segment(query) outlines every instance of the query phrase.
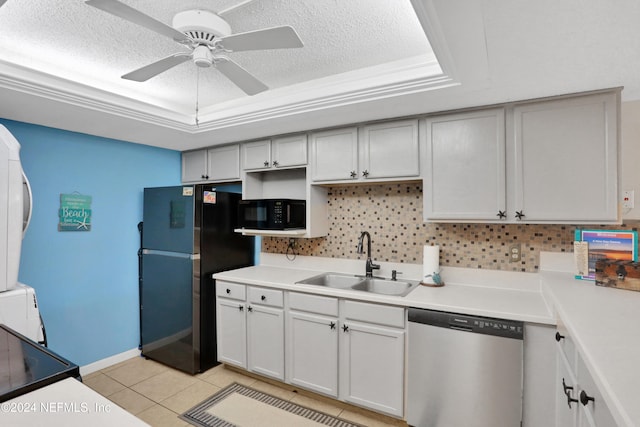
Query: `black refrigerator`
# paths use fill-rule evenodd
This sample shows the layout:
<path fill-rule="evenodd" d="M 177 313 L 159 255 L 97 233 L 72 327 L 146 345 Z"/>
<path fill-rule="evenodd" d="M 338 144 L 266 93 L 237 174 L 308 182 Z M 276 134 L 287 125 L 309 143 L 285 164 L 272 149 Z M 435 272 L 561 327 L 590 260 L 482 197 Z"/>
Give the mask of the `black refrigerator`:
<path fill-rule="evenodd" d="M 237 222 L 237 206 L 242 195 L 230 192 L 224 192 L 212 185 L 195 185 L 144 189 L 143 221 L 141 226 L 140 273 L 140 331 L 141 351 L 143 356 L 191 374 L 204 371 L 217 364 L 215 298 L 215 281 L 211 277 L 212 273 L 253 265 L 254 255 L 254 238 L 233 232 Z"/>

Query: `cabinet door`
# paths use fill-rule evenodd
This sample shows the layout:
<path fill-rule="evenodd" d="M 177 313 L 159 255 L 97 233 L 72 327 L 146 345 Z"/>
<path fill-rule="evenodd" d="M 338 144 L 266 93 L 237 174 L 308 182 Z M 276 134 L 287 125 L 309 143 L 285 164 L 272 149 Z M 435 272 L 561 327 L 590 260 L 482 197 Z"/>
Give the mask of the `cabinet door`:
<path fill-rule="evenodd" d="M 245 368 L 247 367 L 246 350 L 246 326 L 245 303 L 237 301 L 218 298 L 216 302 L 218 358 L 219 361 Z"/>
<path fill-rule="evenodd" d="M 194 151 L 182 152 L 182 182 L 192 182 L 205 181 L 207 178 L 207 150 L 198 150 Z"/>
<path fill-rule="evenodd" d="M 493 109 L 466 113 L 454 114 L 426 119 L 426 159 L 424 187 L 424 215 L 426 220 L 450 219 L 471 220 L 500 220 L 499 212 L 506 212 L 505 153 L 505 129 L 504 120 L 505 114 L 503 109 Z"/>
<path fill-rule="evenodd" d="M 515 186 L 514 190 L 515 210 L 523 212 L 525 221 L 539 221 L 616 222 L 618 215 L 617 197 L 618 191 L 618 94 L 601 94 L 518 106 L 514 108 L 514 127 L 513 131 L 515 167 L 514 172 Z"/>
<path fill-rule="evenodd" d="M 577 381 L 560 349 L 558 349 L 556 363 L 557 374 L 556 379 L 556 427 L 575 427 L 577 422 L 578 401 L 570 401 L 570 399 L 577 399 L 578 391 Z"/>
<path fill-rule="evenodd" d="M 578 397 L 581 401 L 578 406 L 580 407 L 578 419 L 578 425 L 581 427 L 614 427 L 618 425 L 615 421 L 609 409 L 602 396 L 602 394 L 596 385 L 582 358 L 578 355 L 577 364 L 577 375 L 580 388 Z"/>
<path fill-rule="evenodd" d="M 236 180 L 240 179 L 239 144 L 232 145 L 214 148 L 208 150 L 208 181 L 221 181 Z"/>
<path fill-rule="evenodd" d="M 273 139 L 272 144 L 273 155 L 272 158 L 272 163 L 274 167 L 279 167 L 302 166 L 307 164 L 307 138 L 306 134 L 277 138 Z"/>
<path fill-rule="evenodd" d="M 250 305 L 248 308 L 247 318 L 248 358 L 248 370 L 284 381 L 284 317 L 283 310 L 259 305 Z"/>
<path fill-rule="evenodd" d="M 338 318 L 291 311 L 287 315 L 288 328 L 287 337 L 287 382 L 336 398 L 338 394 Z"/>
<path fill-rule="evenodd" d="M 349 180 L 357 178 L 358 169 L 357 166 L 358 157 L 357 128 L 353 127 L 352 128 L 340 129 L 315 133 L 311 137 L 312 161 L 312 181 Z"/>
<path fill-rule="evenodd" d="M 345 322 L 340 333 L 340 398 L 349 402 L 399 417 L 403 417 L 404 399 L 404 390 L 405 334 L 404 330 L 387 328 L 356 322 Z"/>
<path fill-rule="evenodd" d="M 242 152 L 243 168 L 244 170 L 263 169 L 271 167 L 271 142 L 269 139 L 242 144 Z"/>
<path fill-rule="evenodd" d="M 360 170 L 361 177 L 366 179 L 387 178 L 416 177 L 420 175 L 420 162 L 418 138 L 418 120 L 406 120 L 395 122 L 364 126 L 362 132 Z"/>

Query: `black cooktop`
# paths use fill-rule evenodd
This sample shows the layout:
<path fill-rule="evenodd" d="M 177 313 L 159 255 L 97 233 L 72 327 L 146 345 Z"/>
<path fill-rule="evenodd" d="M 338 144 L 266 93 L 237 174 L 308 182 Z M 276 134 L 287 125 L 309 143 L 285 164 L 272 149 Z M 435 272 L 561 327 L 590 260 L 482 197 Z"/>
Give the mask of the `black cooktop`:
<path fill-rule="evenodd" d="M 32 341 L 8 327 L 0 324 L 0 403 L 69 377 L 80 378 L 79 367 L 44 347 Z"/>

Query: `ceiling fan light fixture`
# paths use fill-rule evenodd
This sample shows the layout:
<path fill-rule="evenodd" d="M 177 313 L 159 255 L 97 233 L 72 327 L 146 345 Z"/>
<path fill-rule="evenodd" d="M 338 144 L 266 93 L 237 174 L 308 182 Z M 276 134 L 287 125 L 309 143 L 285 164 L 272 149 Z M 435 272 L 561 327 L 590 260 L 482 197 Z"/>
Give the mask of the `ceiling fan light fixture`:
<path fill-rule="evenodd" d="M 227 36 L 231 34 L 231 27 L 226 21 L 214 13 L 206 10 L 188 10 L 179 13 L 174 16 L 172 23 L 173 28 L 185 34 L 198 43 L 212 44 L 215 38 L 219 38 Z"/>
<path fill-rule="evenodd" d="M 213 57 L 209 48 L 205 45 L 198 45 L 194 50 L 192 54 L 193 62 L 199 67 L 206 68 L 211 66 L 213 62 Z"/>

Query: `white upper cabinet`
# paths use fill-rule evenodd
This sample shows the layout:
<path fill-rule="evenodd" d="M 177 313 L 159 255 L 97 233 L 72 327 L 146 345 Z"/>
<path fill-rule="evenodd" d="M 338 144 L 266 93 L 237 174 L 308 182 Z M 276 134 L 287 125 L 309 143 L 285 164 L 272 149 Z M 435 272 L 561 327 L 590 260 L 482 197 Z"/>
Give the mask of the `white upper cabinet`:
<path fill-rule="evenodd" d="M 418 142 L 418 120 L 406 120 L 402 121 L 370 125 L 362 127 L 360 146 L 360 177 L 370 179 L 413 177 L 420 175 L 419 149 Z"/>
<path fill-rule="evenodd" d="M 242 144 L 242 164 L 243 170 L 263 169 L 271 167 L 271 140 L 262 140 Z"/>
<path fill-rule="evenodd" d="M 275 138 L 268 140 L 255 141 L 242 144 L 242 157 L 244 170 L 264 170 L 272 168 L 281 168 L 303 166 L 307 164 L 307 134 L 295 135 Z"/>
<path fill-rule="evenodd" d="M 619 91 L 516 104 L 514 106 L 426 118 L 426 140 L 424 194 L 424 216 L 427 221 L 510 222 L 515 223 L 615 223 L 619 221 L 618 205 L 619 181 L 618 121 Z"/>
<path fill-rule="evenodd" d="M 515 106 L 513 113 L 513 143 L 514 211 L 524 214 L 522 220 L 529 222 L 614 222 L 618 220 L 618 107 L 619 101 L 617 92 Z"/>
<path fill-rule="evenodd" d="M 353 127 L 314 133 L 311 138 L 312 181 L 316 183 L 354 181 L 360 180 L 383 181 L 403 179 L 420 176 L 418 128 L 418 119 L 413 119 L 362 126 L 361 128 Z"/>
<path fill-rule="evenodd" d="M 506 213 L 505 152 L 505 130 L 504 123 L 505 113 L 503 108 L 432 117 L 426 120 L 426 167 L 429 176 L 424 182 L 424 203 L 426 219 L 493 220 L 499 219 L 499 212 Z"/>
<path fill-rule="evenodd" d="M 307 154 L 307 134 L 297 135 L 275 138 L 272 141 L 272 165 L 275 167 L 290 167 L 307 165 L 308 161 Z"/>
<path fill-rule="evenodd" d="M 311 136 L 311 141 L 312 181 L 328 181 L 353 179 L 357 177 L 358 148 L 358 131 L 356 127 L 347 128 L 313 133 Z"/>
<path fill-rule="evenodd" d="M 194 151 L 182 152 L 182 182 L 193 182 L 206 181 L 208 172 L 207 161 L 207 150 L 198 150 Z"/>
<path fill-rule="evenodd" d="M 215 182 L 236 181 L 240 179 L 240 149 L 238 144 L 229 145 L 201 150 L 191 151 L 182 153 L 182 182 L 186 183 L 191 182 L 195 183 L 200 182 Z"/>

